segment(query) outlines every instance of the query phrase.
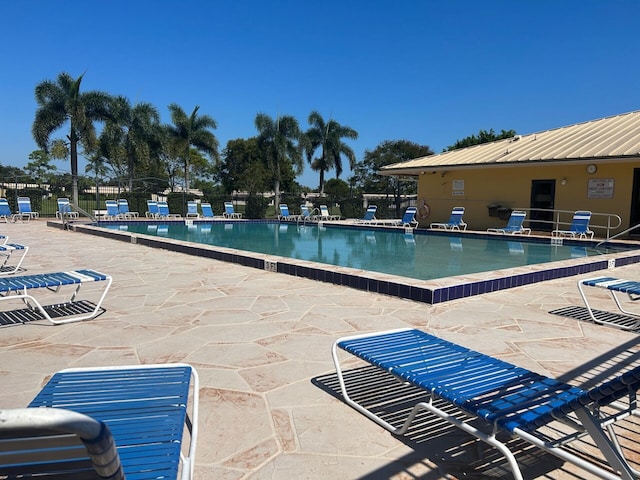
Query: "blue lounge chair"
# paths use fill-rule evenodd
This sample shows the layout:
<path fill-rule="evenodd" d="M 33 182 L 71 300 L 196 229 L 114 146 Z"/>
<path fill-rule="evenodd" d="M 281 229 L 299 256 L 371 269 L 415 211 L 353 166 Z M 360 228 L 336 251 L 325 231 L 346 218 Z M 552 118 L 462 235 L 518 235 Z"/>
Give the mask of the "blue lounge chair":
<path fill-rule="evenodd" d="M 331 214 L 329 210 L 327 205 L 320 205 L 319 210 L 320 208 L 320 213 L 318 217 L 319 220 L 326 221 L 334 221 L 339 220 L 341 219 L 340 215 L 335 215 Z"/>
<path fill-rule="evenodd" d="M 201 203 L 202 217 L 205 218 L 214 218 L 214 214 L 210 203 Z"/>
<path fill-rule="evenodd" d="M 59 197 L 57 200 L 58 209 L 56 212 L 56 218 L 62 219 L 67 218 L 78 218 L 79 214 L 77 211 L 72 210 L 69 198 Z"/>
<path fill-rule="evenodd" d="M 226 218 L 235 218 L 239 219 L 242 218 L 242 214 L 238 212 L 235 212 L 233 203 L 231 202 L 226 202 L 224 203 L 225 211 L 223 215 Z"/>
<path fill-rule="evenodd" d="M 640 311 L 631 311 L 624 307 L 620 296 L 626 296 L 629 301 L 634 302 L 640 300 L 640 281 L 626 280 L 608 276 L 597 277 L 579 280 L 578 285 L 579 292 L 591 318 L 595 323 L 612 326 L 626 330 L 634 330 L 640 327 Z M 596 316 L 588 300 L 585 287 L 594 287 L 606 290 L 614 301 L 619 311 L 624 314 L 632 317 L 631 321 L 625 321 L 609 314 L 600 316 Z"/>
<path fill-rule="evenodd" d="M 137 218 L 140 212 L 130 211 L 127 199 L 118 199 L 117 201 L 120 218 L 126 218 L 124 219 L 133 218 Z"/>
<path fill-rule="evenodd" d="M 0 198 L 0 219 L 2 219 L 7 223 L 8 223 L 13 220 L 13 214 L 11 210 L 10 206 L 6 198 Z"/>
<path fill-rule="evenodd" d="M 158 203 L 157 201 L 158 209 L 158 217 L 166 219 L 171 218 L 179 218 L 182 216 L 181 215 L 173 213 L 171 213 L 167 202 L 165 201 L 159 201 Z"/>
<path fill-rule="evenodd" d="M 361 224 L 369 224 L 376 223 L 377 221 L 375 214 L 377 210 L 377 206 L 375 205 L 370 205 L 367 209 L 362 219 L 356 220 L 355 224 L 356 223 Z"/>
<path fill-rule="evenodd" d="M 382 220 L 378 220 L 376 223 L 380 225 L 399 227 L 417 228 L 419 222 L 415 218 L 417 211 L 417 207 L 407 207 L 401 219 Z"/>
<path fill-rule="evenodd" d="M 19 323 L 30 321 L 46 319 L 53 324 L 60 324 L 91 319 L 103 312 L 101 305 L 110 287 L 112 280 L 110 276 L 93 270 L 86 269 L 82 270 L 29 275 L 0 278 L 0 304 L 5 306 L 14 303 L 27 306 L 28 310 L 0 310 L 0 324 Z M 36 296 L 39 288 L 47 292 L 46 298 L 50 298 L 51 291 L 62 295 L 69 293 L 68 300 L 45 306 Z M 100 286 L 96 290 L 98 300 L 94 302 L 78 298 L 81 286 L 90 283 Z"/>
<path fill-rule="evenodd" d="M 446 230 L 466 230 L 467 224 L 463 220 L 463 216 L 465 209 L 464 207 L 453 207 L 449 220 L 445 223 L 431 223 L 429 228 L 442 228 Z"/>
<path fill-rule="evenodd" d="M 117 201 L 115 200 L 105 200 L 106 214 L 102 216 L 102 219 L 109 220 L 114 220 L 123 218 L 120 213 Z"/>
<path fill-rule="evenodd" d="M 289 212 L 289 209 L 287 204 L 280 204 L 279 207 L 279 212 L 278 219 L 281 221 L 297 221 L 297 220 L 299 216 L 298 215 L 294 215 Z"/>
<path fill-rule="evenodd" d="M 592 213 L 589 211 L 576 211 L 573 216 L 572 222 L 568 230 L 552 230 L 552 236 L 555 237 L 588 238 L 593 239 L 595 233 L 589 229 L 589 224 Z"/>
<path fill-rule="evenodd" d="M 640 386 L 640 367 L 637 358 L 630 368 L 627 361 L 615 366 L 616 373 L 607 375 L 600 371 L 604 380 L 587 390 L 553 379 L 414 329 L 401 329 L 340 338 L 333 344 L 332 354 L 342 395 L 347 404 L 396 435 L 405 435 L 419 411 L 426 411 L 498 449 L 506 458 L 515 478 L 523 478 L 515 455 L 498 434 L 504 432 L 556 456 L 602 478 L 636 479 L 616 440 L 612 426 L 614 422 L 638 413 L 635 408 L 635 395 Z M 400 417 L 401 412 L 392 407 L 393 388 L 377 391 L 369 372 L 365 383 L 353 377 L 347 382 L 342 370 L 339 350 L 349 353 L 414 388 L 402 396 L 402 411 L 409 413 Z M 593 452 L 582 455 L 576 454 L 577 446 L 570 442 L 588 434 L 603 455 L 602 463 L 610 465 L 612 472 L 597 462 L 589 460 Z M 561 432 L 562 438 L 551 438 L 545 428 L 557 421 L 561 422 L 554 432 Z M 454 408 L 467 415 L 464 419 L 455 413 Z M 376 400 L 373 408 L 367 408 L 372 398 Z M 478 424 L 477 419 L 485 420 L 484 427 Z M 618 401 L 626 396 L 629 403 Z M 516 442 L 519 450 L 522 442 Z M 412 398 L 414 403 L 406 405 Z M 444 431 L 441 426 L 437 433 Z"/>
<path fill-rule="evenodd" d="M 39 212 L 33 211 L 31 207 L 30 197 L 18 197 L 17 201 L 19 213 L 18 213 L 22 218 L 31 219 L 35 219 L 39 218 Z"/>
<path fill-rule="evenodd" d="M 198 211 L 198 203 L 195 201 L 188 201 L 187 204 L 187 209 L 186 218 L 199 218 L 200 216 L 199 212 Z"/>
<path fill-rule="evenodd" d="M 524 234 L 529 235 L 532 229 L 523 227 L 523 223 L 526 217 L 526 212 L 514 210 L 511 214 L 507 224 L 504 228 L 491 228 L 487 229 L 488 232 L 492 232 L 506 234 Z"/>
<path fill-rule="evenodd" d="M 193 478 L 197 438 L 199 383 L 195 369 L 186 364 L 150 365 L 66 369 L 55 373 L 27 408 L 0 411 L 0 437 L 9 441 L 0 442 L 0 472 L 10 478 L 35 478 L 168 479 L 176 480 L 180 471 L 182 480 Z M 188 447 L 183 448 L 185 430 L 189 432 Z"/>
<path fill-rule="evenodd" d="M 159 214 L 158 203 L 157 201 L 149 200 L 147 200 L 147 211 L 144 215 L 148 218 L 158 218 Z"/>

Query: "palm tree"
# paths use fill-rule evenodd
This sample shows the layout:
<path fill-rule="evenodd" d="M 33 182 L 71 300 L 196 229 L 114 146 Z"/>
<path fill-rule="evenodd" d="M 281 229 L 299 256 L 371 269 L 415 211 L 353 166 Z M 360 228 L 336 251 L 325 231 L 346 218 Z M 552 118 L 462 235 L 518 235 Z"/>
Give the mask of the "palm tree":
<path fill-rule="evenodd" d="M 111 107 L 111 119 L 107 121 L 101 136 L 102 142 L 111 145 L 120 145 L 126 159 L 127 171 L 129 179 L 129 192 L 133 190 L 134 171 L 137 164 L 153 157 L 157 158 L 157 154 L 161 147 L 159 135 L 160 125 L 160 116 L 157 110 L 153 105 L 143 102 L 132 106 L 127 98 L 119 96 L 113 99 Z"/>
<path fill-rule="evenodd" d="M 282 177 L 282 169 L 289 165 L 297 175 L 302 171 L 303 165 L 301 150 L 298 143 L 301 138 L 301 132 L 297 120 L 291 116 L 285 115 L 274 120 L 264 113 L 258 113 L 255 120 L 255 125 L 259 133 L 258 138 L 258 143 L 267 167 L 273 172 L 275 200 L 275 206 L 280 203 L 280 185 Z"/>
<path fill-rule="evenodd" d="M 343 169 L 341 156 L 345 155 L 348 159 L 350 163 L 350 168 L 354 169 L 356 161 L 355 155 L 352 149 L 342 141 L 343 138 L 358 139 L 358 133 L 353 129 L 347 126 L 343 126 L 334 120 L 330 120 L 326 123 L 320 114 L 316 111 L 312 111 L 307 120 L 311 126 L 305 134 L 305 149 L 308 161 L 311 165 L 312 169 L 320 172 L 319 186 L 321 196 L 324 192 L 324 173 L 335 167 L 337 179 L 341 174 Z M 321 156 L 314 159 L 313 155 L 320 146 L 321 148 Z"/>
<path fill-rule="evenodd" d="M 94 122 L 106 120 L 109 116 L 110 95 L 97 91 L 92 91 L 81 93 L 80 88 L 84 74 L 75 79 L 65 72 L 58 75 L 57 82 L 46 80 L 38 84 L 35 89 L 35 95 L 38 106 L 32 128 L 32 135 L 38 147 L 48 152 L 50 135 L 69 121 L 69 133 L 67 137 L 69 143 L 73 196 L 73 201 L 77 206 L 78 200 L 78 142 L 84 146 L 85 151 L 92 151 L 96 141 Z"/>
<path fill-rule="evenodd" d="M 168 134 L 176 149 L 184 162 L 185 180 L 185 189 L 188 193 L 190 187 L 189 178 L 189 160 L 191 147 L 208 154 L 217 161 L 218 159 L 218 141 L 213 133 L 208 130 L 217 128 L 216 121 L 211 117 L 207 115 L 198 115 L 199 106 L 196 106 L 190 116 L 187 116 L 182 108 L 176 104 L 170 104 L 169 107 L 173 124 L 168 126 Z"/>

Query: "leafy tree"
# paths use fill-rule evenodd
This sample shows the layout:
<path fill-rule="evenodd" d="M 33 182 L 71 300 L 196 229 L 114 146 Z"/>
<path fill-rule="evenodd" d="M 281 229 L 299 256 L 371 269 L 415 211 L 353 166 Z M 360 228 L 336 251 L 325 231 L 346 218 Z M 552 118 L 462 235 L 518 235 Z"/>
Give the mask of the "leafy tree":
<path fill-rule="evenodd" d="M 56 82 L 46 80 L 38 84 L 35 89 L 36 102 L 38 106 L 32 128 L 32 135 L 39 148 L 48 151 L 50 134 L 69 123 L 69 133 L 67 137 L 69 143 L 73 192 L 73 201 L 76 205 L 78 201 L 78 143 L 82 144 L 87 151 L 91 151 L 95 147 L 96 139 L 94 122 L 106 120 L 109 116 L 109 109 L 110 97 L 105 93 L 97 91 L 79 92 L 84 74 L 75 79 L 65 72 L 59 74 Z"/>
<path fill-rule="evenodd" d="M 57 169 L 55 165 L 51 165 L 49 155 L 43 150 L 36 150 L 31 153 L 28 158 L 30 160 L 25 167 L 25 171 L 39 184 L 41 184 L 48 181 L 50 177 Z"/>
<path fill-rule="evenodd" d="M 395 141 L 385 141 L 378 145 L 373 151 L 365 150 L 363 161 L 357 163 L 354 170 L 353 185 L 366 193 L 407 194 L 415 193 L 417 188 L 415 183 L 402 182 L 396 177 L 380 176 L 377 172 L 384 166 L 434 154 L 429 146 L 421 145 L 405 140 L 397 140 Z"/>
<path fill-rule="evenodd" d="M 226 146 L 222 154 L 222 159 L 217 167 L 215 177 L 221 184 L 228 194 L 234 190 L 243 190 L 253 193 L 260 191 L 264 191 L 269 189 L 270 178 L 261 157 L 257 137 L 253 137 L 248 139 L 237 139 L 228 141 Z"/>
<path fill-rule="evenodd" d="M 350 188 L 348 183 L 340 179 L 328 179 L 325 185 L 325 191 L 329 197 L 339 198 L 343 198 L 349 196 Z"/>
<path fill-rule="evenodd" d="M 490 131 L 480 130 L 477 136 L 475 134 L 457 141 L 454 145 L 449 146 L 442 151 L 451 151 L 475 145 L 492 142 L 498 140 L 514 137 L 516 134 L 516 130 L 507 130 L 509 131 L 502 130 L 497 136 L 493 129 L 488 130 Z"/>
<path fill-rule="evenodd" d="M 121 157 L 117 161 L 124 158 L 129 182 L 129 191 L 133 191 L 133 182 L 135 169 L 141 162 L 150 160 L 152 157 L 157 158 L 158 150 L 162 147 L 159 136 L 160 122 L 160 117 L 156 108 L 149 103 L 143 102 L 132 106 L 128 99 L 122 96 L 114 97 L 111 106 L 111 118 L 106 122 L 105 127 L 101 135 L 101 145 L 113 154 L 119 152 L 115 157 Z"/>
<path fill-rule="evenodd" d="M 353 129 L 347 126 L 343 126 L 334 120 L 325 121 L 317 111 L 312 111 L 308 118 L 308 122 L 312 126 L 306 131 L 303 142 L 308 161 L 314 171 L 320 172 L 319 184 L 320 194 L 324 194 L 324 173 L 334 168 L 336 172 L 336 178 L 339 178 L 343 170 L 342 165 L 342 154 L 348 158 L 351 168 L 354 168 L 356 160 L 355 155 L 352 149 L 342 141 L 343 138 L 358 139 L 358 133 Z M 320 156 L 315 158 L 312 157 L 320 147 Z"/>
<path fill-rule="evenodd" d="M 255 125 L 259 133 L 258 138 L 258 145 L 263 159 L 268 169 L 271 173 L 274 184 L 275 204 L 278 205 L 280 201 L 280 189 L 283 178 L 291 177 L 291 171 L 298 175 L 302 170 L 303 166 L 301 150 L 299 143 L 301 136 L 301 132 L 297 121 L 294 117 L 286 115 L 279 117 L 275 120 L 263 113 L 258 113 L 255 120 Z"/>
<path fill-rule="evenodd" d="M 169 105 L 169 108 L 173 125 L 168 126 L 169 137 L 173 142 L 177 153 L 184 163 L 185 190 L 189 192 L 190 186 L 189 174 L 190 164 L 190 151 L 191 147 L 208 154 L 216 161 L 218 161 L 218 141 L 215 136 L 209 129 L 213 129 L 217 128 L 216 121 L 211 117 L 207 115 L 198 115 L 199 106 L 195 107 L 190 116 L 187 116 L 183 109 L 178 105 L 174 103 Z"/>

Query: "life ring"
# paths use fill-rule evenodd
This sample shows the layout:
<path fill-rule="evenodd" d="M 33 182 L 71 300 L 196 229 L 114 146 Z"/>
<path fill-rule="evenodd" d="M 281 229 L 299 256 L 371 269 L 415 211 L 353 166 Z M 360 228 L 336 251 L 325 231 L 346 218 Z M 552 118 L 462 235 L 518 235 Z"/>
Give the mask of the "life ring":
<path fill-rule="evenodd" d="M 424 219 L 428 218 L 431 212 L 429 206 L 424 199 L 420 199 L 418 202 L 418 208 L 417 215 L 419 219 Z"/>

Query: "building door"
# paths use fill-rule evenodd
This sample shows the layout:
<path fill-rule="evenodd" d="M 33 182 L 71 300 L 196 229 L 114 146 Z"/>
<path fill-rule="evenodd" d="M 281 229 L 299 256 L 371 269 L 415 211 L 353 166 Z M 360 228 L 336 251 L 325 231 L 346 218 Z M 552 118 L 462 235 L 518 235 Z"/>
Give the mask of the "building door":
<path fill-rule="evenodd" d="M 630 228 L 640 224 L 640 168 L 635 168 L 633 176 L 633 185 L 631 202 L 630 209 L 630 217 L 629 226 Z M 636 237 L 640 235 L 640 228 L 631 231 L 629 235 Z"/>
<path fill-rule="evenodd" d="M 531 189 L 531 195 L 530 208 L 531 208 L 529 225 L 532 230 L 549 231 L 553 229 L 553 211 L 540 211 L 535 209 L 545 209 L 550 210 L 554 209 L 555 199 L 555 179 L 549 180 L 532 180 Z"/>

